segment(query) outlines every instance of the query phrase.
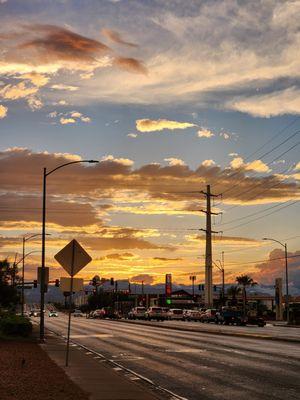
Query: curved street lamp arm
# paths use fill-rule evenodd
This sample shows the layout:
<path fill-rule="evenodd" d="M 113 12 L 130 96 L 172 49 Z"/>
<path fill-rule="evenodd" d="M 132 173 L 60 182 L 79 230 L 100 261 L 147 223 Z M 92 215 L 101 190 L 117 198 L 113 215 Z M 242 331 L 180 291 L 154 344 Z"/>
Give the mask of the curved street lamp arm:
<path fill-rule="evenodd" d="M 19 261 L 14 263 L 15 267 L 16 266 L 25 259 L 25 258 L 33 253 L 36 253 L 41 251 L 39 250 L 34 250 L 30 252 L 26 254 L 24 254 L 26 255 L 19 260 Z"/>
<path fill-rule="evenodd" d="M 38 233 L 34 234 L 30 235 L 32 236 L 26 237 L 24 235 L 24 240 L 25 242 L 33 238 L 38 236 L 42 236 L 42 235 L 41 233 Z M 51 235 L 50 233 L 46 233 L 47 236 Z"/>
<path fill-rule="evenodd" d="M 73 161 L 66 163 L 62 164 L 55 168 L 45 174 L 46 177 L 51 174 L 57 170 L 69 165 L 79 163 L 97 163 L 100 161 L 94 160 L 76 160 L 78 161 Z"/>
<path fill-rule="evenodd" d="M 275 239 L 271 238 L 263 238 L 263 240 L 267 240 L 276 242 L 282 246 L 282 247 L 286 247 L 286 245 L 279 241 Z"/>

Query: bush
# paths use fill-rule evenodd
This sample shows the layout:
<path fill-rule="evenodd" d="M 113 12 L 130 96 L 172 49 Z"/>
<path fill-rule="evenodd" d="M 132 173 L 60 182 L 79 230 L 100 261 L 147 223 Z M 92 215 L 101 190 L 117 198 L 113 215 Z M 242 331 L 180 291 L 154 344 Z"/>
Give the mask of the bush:
<path fill-rule="evenodd" d="M 0 331 L 5 335 L 14 335 L 26 337 L 30 335 L 32 332 L 32 323 L 27 318 L 20 316 L 12 315 L 8 315 L 0 319 Z"/>

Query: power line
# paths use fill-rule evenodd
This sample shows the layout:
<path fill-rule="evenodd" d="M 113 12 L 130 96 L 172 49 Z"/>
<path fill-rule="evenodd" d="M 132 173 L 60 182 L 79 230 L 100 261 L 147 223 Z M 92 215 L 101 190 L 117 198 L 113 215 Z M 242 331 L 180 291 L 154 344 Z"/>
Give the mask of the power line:
<path fill-rule="evenodd" d="M 287 201 L 269 207 L 263 210 L 258 211 L 235 219 L 231 220 L 230 221 L 219 224 L 218 226 L 222 226 L 223 227 L 225 225 L 231 224 L 234 222 L 249 218 L 250 217 L 258 214 L 263 213 L 271 209 L 277 208 L 278 207 L 291 201 L 292 200 L 287 200 Z"/>
<path fill-rule="evenodd" d="M 295 132 L 294 133 L 282 142 L 261 156 L 260 158 L 263 158 L 271 153 L 284 144 L 289 140 L 300 133 L 300 130 L 299 130 Z M 291 150 L 299 144 L 300 142 L 297 142 L 299 143 L 294 146 L 293 146 L 287 151 L 276 157 L 268 163 L 264 163 L 268 166 L 278 159 L 280 158 L 289 151 Z M 222 192 L 223 195 L 228 192 L 232 190 L 237 186 L 238 186 L 240 182 L 242 182 L 244 178 L 240 180 L 237 183 L 226 190 Z M 250 173 L 251 177 L 257 171 L 253 171 Z M 242 171 L 238 170 L 237 173 L 238 174 Z M 232 178 L 233 176 L 229 177 Z"/>
<path fill-rule="evenodd" d="M 249 221 L 238 225 L 227 229 L 224 231 L 228 231 L 236 229 L 240 227 L 256 221 L 266 217 L 275 213 L 279 211 L 295 204 L 299 202 L 300 200 L 297 200 L 291 203 L 281 207 L 281 208 L 271 212 L 263 216 L 258 217 Z"/>
<path fill-rule="evenodd" d="M 248 155 L 245 159 L 245 161 L 247 161 L 253 156 L 259 152 L 259 151 L 265 147 L 279 136 L 286 130 L 292 126 L 296 121 L 300 119 L 300 117 L 299 116 L 294 119 L 287 125 L 278 132 L 275 135 L 262 145 L 258 147 L 255 151 Z M 237 171 L 230 175 L 228 178 L 231 178 L 239 174 L 240 172 L 241 171 Z M 259 157 L 262 158 L 262 157 L 263 156 Z"/>

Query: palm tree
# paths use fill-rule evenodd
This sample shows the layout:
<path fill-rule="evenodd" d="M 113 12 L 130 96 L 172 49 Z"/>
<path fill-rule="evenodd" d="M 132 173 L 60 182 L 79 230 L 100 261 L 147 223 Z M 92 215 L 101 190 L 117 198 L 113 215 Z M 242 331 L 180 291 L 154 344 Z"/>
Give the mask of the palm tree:
<path fill-rule="evenodd" d="M 238 285 L 242 286 L 243 296 L 243 310 L 245 316 L 246 314 L 246 303 L 247 299 L 246 288 L 252 286 L 257 285 L 257 282 L 253 282 L 255 281 L 247 275 L 241 275 L 236 277 L 236 281 L 238 284 Z"/>
<path fill-rule="evenodd" d="M 236 285 L 232 285 L 234 286 L 229 287 L 227 291 L 227 295 L 232 297 L 232 305 L 236 305 L 237 301 L 237 297 L 240 292 L 241 292 L 241 288 Z"/>

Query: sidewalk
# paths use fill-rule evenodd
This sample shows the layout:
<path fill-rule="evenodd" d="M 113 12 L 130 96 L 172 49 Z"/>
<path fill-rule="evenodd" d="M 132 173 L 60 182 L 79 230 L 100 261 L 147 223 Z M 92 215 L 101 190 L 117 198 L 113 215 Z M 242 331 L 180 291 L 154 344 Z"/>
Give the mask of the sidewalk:
<path fill-rule="evenodd" d="M 46 336 L 46 343 L 40 345 L 57 365 L 62 368 L 73 382 L 83 390 L 89 394 L 89 400 L 155 400 L 162 399 L 162 397 L 153 393 L 146 386 L 138 385 L 139 378 L 131 374 L 125 372 L 120 368 L 115 367 L 115 369 L 104 364 L 108 363 L 102 358 L 78 346 L 70 344 L 69 366 L 65 367 L 66 344 L 64 340 L 48 332 Z"/>

